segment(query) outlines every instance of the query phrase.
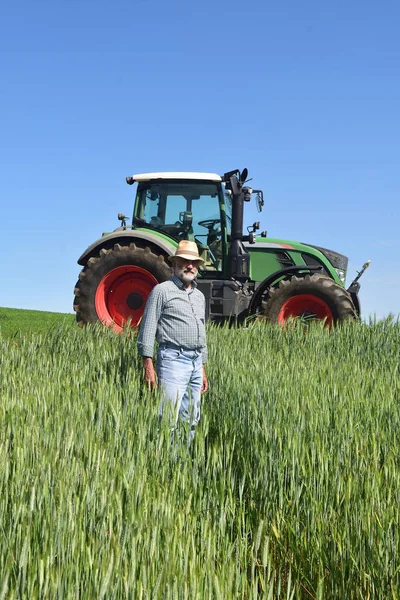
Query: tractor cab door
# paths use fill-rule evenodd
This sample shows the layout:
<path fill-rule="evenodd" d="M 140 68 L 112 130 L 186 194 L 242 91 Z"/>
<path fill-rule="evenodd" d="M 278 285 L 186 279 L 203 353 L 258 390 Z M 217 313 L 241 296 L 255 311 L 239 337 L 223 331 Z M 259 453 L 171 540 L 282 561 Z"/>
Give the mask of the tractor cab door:
<path fill-rule="evenodd" d="M 186 180 L 173 180 L 151 181 L 139 183 L 135 207 L 134 223 L 140 222 L 140 226 L 147 226 L 165 233 L 178 241 L 185 239 L 195 241 L 198 246 L 200 255 L 205 262 L 200 272 L 203 277 L 214 277 L 223 272 L 226 252 L 226 227 L 225 212 L 220 210 L 223 202 L 223 193 L 221 184 L 217 182 Z"/>

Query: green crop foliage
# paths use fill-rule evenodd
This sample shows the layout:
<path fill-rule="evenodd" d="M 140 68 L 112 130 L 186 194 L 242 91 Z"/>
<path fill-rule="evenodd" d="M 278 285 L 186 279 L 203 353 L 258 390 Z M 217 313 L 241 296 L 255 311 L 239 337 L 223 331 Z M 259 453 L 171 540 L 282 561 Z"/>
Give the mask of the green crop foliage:
<path fill-rule="evenodd" d="M 75 315 L 69 314 L 31 310 L 7 308 L 0 307 L 0 334 L 9 337 L 15 337 L 21 334 L 25 335 L 29 335 L 33 333 L 43 333 L 54 327 L 59 326 L 61 322 L 66 325 L 75 323 Z"/>
<path fill-rule="evenodd" d="M 0 337 L 0 419 L 0 599 L 72 598 L 85 599 L 271 599 L 397 599 L 399 595 L 400 417 L 400 323 L 389 320 L 367 324 L 351 323 L 328 332 L 319 324 L 281 328 L 257 322 L 241 329 L 209 326 L 209 391 L 203 398 L 203 412 L 193 448 L 188 450 L 183 442 L 172 445 L 166 421 L 159 430 L 157 394 L 143 387 L 140 361 L 133 334 L 116 335 L 100 327 L 77 328 L 66 325 L 37 334 Z"/>

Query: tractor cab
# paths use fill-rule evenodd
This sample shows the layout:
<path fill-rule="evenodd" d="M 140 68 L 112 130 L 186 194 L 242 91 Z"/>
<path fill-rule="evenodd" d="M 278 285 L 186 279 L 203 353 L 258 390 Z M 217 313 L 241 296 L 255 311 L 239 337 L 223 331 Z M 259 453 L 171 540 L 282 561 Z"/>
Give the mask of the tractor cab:
<path fill-rule="evenodd" d="M 218 273 L 223 273 L 225 265 L 225 257 L 228 251 L 228 240 L 231 234 L 231 219 L 232 207 L 231 196 L 227 194 L 220 175 L 205 173 L 151 173 L 133 176 L 132 180 L 138 183 L 132 223 L 133 227 L 155 230 L 165 234 L 178 242 L 183 239 L 195 241 L 205 262 L 200 272 L 203 277 L 211 276 L 215 277 Z"/>

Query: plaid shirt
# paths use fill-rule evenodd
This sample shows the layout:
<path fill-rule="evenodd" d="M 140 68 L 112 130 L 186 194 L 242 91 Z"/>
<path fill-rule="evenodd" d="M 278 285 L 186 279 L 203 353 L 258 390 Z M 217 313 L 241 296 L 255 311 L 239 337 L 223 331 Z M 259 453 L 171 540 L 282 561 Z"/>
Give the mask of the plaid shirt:
<path fill-rule="evenodd" d="M 168 343 L 190 350 L 201 350 L 203 363 L 207 361 L 207 352 L 205 326 L 205 297 L 197 288 L 196 282 L 192 282 L 192 287 L 187 291 L 179 278 L 174 274 L 170 280 L 157 285 L 153 289 L 147 301 L 141 325 L 137 344 L 140 356 L 153 357 L 155 338 L 159 344 Z"/>

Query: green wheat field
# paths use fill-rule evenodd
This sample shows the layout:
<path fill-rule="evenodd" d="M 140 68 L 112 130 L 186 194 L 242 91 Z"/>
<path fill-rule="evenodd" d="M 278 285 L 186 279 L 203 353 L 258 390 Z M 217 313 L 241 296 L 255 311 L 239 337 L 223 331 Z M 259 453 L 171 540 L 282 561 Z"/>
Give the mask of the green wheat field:
<path fill-rule="evenodd" d="M 22 312 L 11 325 L 9 309 L 0 309 L 0 391 L 0 599 L 219 599 L 397 599 L 400 595 L 400 507 L 400 323 L 390 319 L 368 323 L 350 323 L 329 333 L 320 326 L 280 328 L 256 321 L 241 329 L 208 326 L 210 391 L 203 397 L 203 412 L 193 448 L 187 449 L 184 442 L 172 446 L 167 424 L 158 422 L 158 396 L 144 387 L 134 334 L 117 335 L 100 327 L 77 328 L 70 314 L 63 320 L 37 315 L 22 323 Z"/>

